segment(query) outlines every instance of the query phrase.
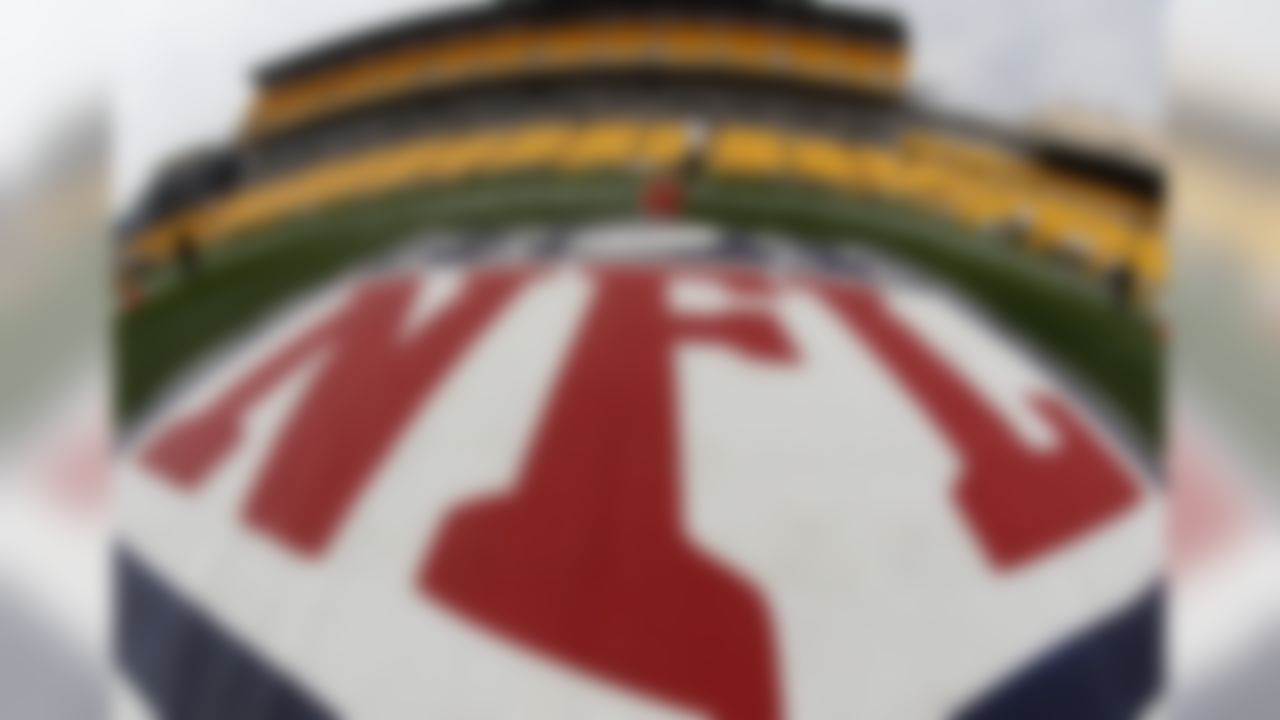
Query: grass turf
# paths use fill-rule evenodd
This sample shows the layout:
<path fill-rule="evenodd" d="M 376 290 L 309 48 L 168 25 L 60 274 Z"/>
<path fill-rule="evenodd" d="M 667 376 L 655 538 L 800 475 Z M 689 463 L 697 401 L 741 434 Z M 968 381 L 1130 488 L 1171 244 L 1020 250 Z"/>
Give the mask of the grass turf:
<path fill-rule="evenodd" d="M 126 425 L 144 412 L 166 386 L 201 356 L 300 292 L 315 287 L 362 260 L 376 256 L 427 230 L 474 231 L 526 223 L 571 223 L 633 211 L 639 183 L 631 177 L 609 176 L 547 182 L 546 177 L 474 182 L 448 189 L 416 188 L 321 209 L 242 234 L 208 252 L 201 272 L 187 283 L 160 277 L 147 304 L 117 319 L 117 415 Z M 1161 351 L 1150 321 L 1142 313 L 1117 307 L 1094 285 L 966 229 L 914 209 L 864 198 L 850 198 L 785 184 L 702 181 L 691 190 L 687 212 L 692 216 L 728 226 L 773 229 L 803 242 L 850 243 L 871 248 L 937 278 L 970 298 L 1093 391 L 1154 455 L 1160 430 Z"/>

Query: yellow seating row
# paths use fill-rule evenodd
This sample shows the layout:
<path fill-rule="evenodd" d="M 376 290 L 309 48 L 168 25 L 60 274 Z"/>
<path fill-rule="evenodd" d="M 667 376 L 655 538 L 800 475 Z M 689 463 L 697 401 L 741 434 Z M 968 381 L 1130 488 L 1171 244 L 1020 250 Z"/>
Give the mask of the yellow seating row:
<path fill-rule="evenodd" d="M 685 123 L 672 120 L 643 121 L 620 119 L 584 122 L 542 121 L 520 126 L 453 133 L 420 139 L 350 155 L 277 179 L 254 184 L 201 208 L 184 210 L 145 229 L 130 246 L 143 258 L 160 259 L 170 256 L 176 238 L 185 235 L 209 244 L 239 231 L 327 205 L 419 184 L 459 182 L 480 175 L 498 175 L 547 170 L 568 173 L 609 170 L 645 169 L 659 171 L 676 168 L 687 155 L 690 135 Z"/>
<path fill-rule="evenodd" d="M 867 193 L 908 201 L 979 228 L 1014 222 L 1025 222 L 1031 245 L 1038 250 L 1074 255 L 1097 273 L 1121 265 L 1132 267 L 1150 284 L 1157 284 L 1165 277 L 1164 252 L 1158 232 L 1158 211 L 1123 193 L 1055 174 L 998 148 L 953 141 L 947 148 L 930 139 L 908 136 L 895 146 L 880 146 L 788 132 L 771 127 L 734 124 L 717 131 L 708 148 L 707 167 L 713 175 L 734 178 L 799 180 L 839 191 Z"/>
<path fill-rule="evenodd" d="M 1134 269 L 1146 285 L 1157 286 L 1165 275 L 1165 250 L 1155 221 L 1134 209 L 1134 199 L 1055 176 L 1027 161 L 994 148 L 941 146 L 907 137 L 897 145 L 878 145 L 736 122 L 716 128 L 699 150 L 710 175 L 727 178 L 799 181 L 843 193 L 870 194 L 910 202 L 977 227 L 1022 221 L 1032 246 L 1042 251 L 1074 254 L 1098 273 L 1123 264 Z M 690 155 L 696 133 L 683 121 L 618 118 L 576 122 L 551 120 L 428 137 L 343 157 L 279 179 L 252 185 L 203 209 L 185 211 L 145 231 L 132 246 L 145 257 L 167 257 L 177 236 L 184 234 L 211 242 L 242 230 L 327 205 L 418 184 L 458 182 L 476 176 L 541 171 L 570 173 L 630 169 L 674 170 Z"/>
<path fill-rule="evenodd" d="M 840 84 L 890 91 L 901 88 L 906 74 L 905 55 L 899 48 L 872 42 L 828 36 L 815 31 L 690 20 L 579 23 L 546 29 L 506 29 L 482 35 L 405 46 L 266 89 L 251 111 L 246 132 L 252 137 L 373 101 L 435 86 L 515 73 L 541 73 L 576 68 L 659 64 L 675 68 L 711 68 L 752 73 L 782 73 Z"/>

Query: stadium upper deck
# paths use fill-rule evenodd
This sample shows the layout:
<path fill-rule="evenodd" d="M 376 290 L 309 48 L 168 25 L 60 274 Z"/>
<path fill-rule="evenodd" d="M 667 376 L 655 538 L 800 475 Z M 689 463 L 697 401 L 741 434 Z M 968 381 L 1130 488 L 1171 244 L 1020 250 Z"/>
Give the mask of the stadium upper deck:
<path fill-rule="evenodd" d="M 650 173 L 696 164 L 712 177 L 740 180 L 783 180 L 819 186 L 837 193 L 883 196 L 978 227 L 1018 226 L 1036 249 L 1074 255 L 1094 272 L 1132 271 L 1150 288 L 1164 275 L 1164 248 L 1159 236 L 1161 191 L 1158 173 L 1076 148 L 965 126 L 914 106 L 907 92 L 908 36 L 898 19 L 880 14 L 831 10 L 800 2 L 585 2 L 578 0 L 538 0 L 481 6 L 348 38 L 266 67 L 258 76 L 259 89 L 234 147 L 188 161 L 159 179 L 126 230 L 129 255 L 152 262 L 172 255 L 182 237 L 208 244 L 311 208 L 407 187 L 513 174 Z"/>
<path fill-rule="evenodd" d="M 547 75 L 603 73 L 610 76 L 629 70 L 700 72 L 786 80 L 895 96 L 903 88 L 906 66 L 905 32 L 896 20 L 884 16 L 818 10 L 801 3 L 729 2 L 692 3 L 671 1 L 650 3 L 515 2 L 463 11 L 360 36 L 268 67 L 259 76 L 262 92 L 249 117 L 245 131 L 252 140 L 290 130 L 348 110 L 415 93 L 446 90 L 452 87 L 535 79 Z"/>

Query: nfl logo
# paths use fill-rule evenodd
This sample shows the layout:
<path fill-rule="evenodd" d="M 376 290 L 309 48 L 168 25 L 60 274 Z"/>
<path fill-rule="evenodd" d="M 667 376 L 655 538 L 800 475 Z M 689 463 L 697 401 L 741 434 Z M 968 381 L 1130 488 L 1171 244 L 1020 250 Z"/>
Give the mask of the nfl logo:
<path fill-rule="evenodd" d="M 270 319 L 184 385 L 137 430 L 122 464 L 121 653 L 132 711 L 142 717 L 273 717 L 779 720 L 783 718 L 1132 717 L 1147 708 L 1157 681 L 1162 499 L 1141 468 L 1057 375 L 953 296 L 923 283 L 887 281 L 881 273 L 730 260 L 717 238 L 695 227 L 587 231 L 573 240 L 579 262 L 553 262 L 513 248 L 493 249 L 494 262 L 396 266 L 350 278 Z M 698 256 L 698 263 L 637 254 L 616 241 L 620 231 L 645 246 Z"/>

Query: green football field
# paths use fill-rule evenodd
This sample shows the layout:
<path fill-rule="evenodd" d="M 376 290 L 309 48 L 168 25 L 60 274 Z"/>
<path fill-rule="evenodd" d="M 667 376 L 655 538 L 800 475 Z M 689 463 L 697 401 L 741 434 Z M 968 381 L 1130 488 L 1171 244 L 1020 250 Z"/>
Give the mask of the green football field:
<path fill-rule="evenodd" d="M 477 231 L 529 225 L 552 226 L 635 213 L 640 185 L 633 177 L 608 176 L 575 179 L 517 178 L 474 182 L 450 188 L 416 188 L 317 210 L 232 238 L 204 257 L 201 274 L 186 283 L 162 272 L 150 280 L 148 302 L 117 320 L 117 409 L 125 425 L 145 411 L 163 389 L 203 355 L 300 292 L 319 285 L 354 265 L 429 232 Z M 705 181 L 690 187 L 687 215 L 724 226 L 767 230 L 805 243 L 843 243 L 865 247 L 939 280 L 970 299 L 1090 391 L 1154 457 L 1160 432 L 1161 346 L 1155 326 L 1144 311 L 1120 307 L 1095 283 L 1044 257 L 1033 257 L 993 237 L 979 235 L 944 219 L 873 199 L 838 196 L 790 184 Z"/>

